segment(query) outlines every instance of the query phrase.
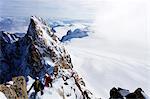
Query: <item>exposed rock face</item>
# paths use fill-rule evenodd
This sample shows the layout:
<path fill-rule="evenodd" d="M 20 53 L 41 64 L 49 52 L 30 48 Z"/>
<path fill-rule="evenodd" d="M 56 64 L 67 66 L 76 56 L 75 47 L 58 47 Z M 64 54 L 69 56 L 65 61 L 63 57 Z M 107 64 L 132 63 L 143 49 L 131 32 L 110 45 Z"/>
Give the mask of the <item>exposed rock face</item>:
<path fill-rule="evenodd" d="M 24 77 L 22 76 L 18 76 L 20 77 L 16 77 L 12 79 L 13 83 L 13 85 L 8 85 L 10 86 L 1 84 L 0 87 L 0 91 L 4 93 L 7 98 L 8 99 L 28 99 L 27 91 L 26 86 L 26 82 Z"/>
<path fill-rule="evenodd" d="M 145 99 L 144 94 L 143 96 L 144 91 L 140 88 L 137 89 L 133 92 L 135 93 L 137 98 L 140 99 Z"/>
<path fill-rule="evenodd" d="M 110 91 L 110 99 L 147 99 L 145 95 L 144 96 L 144 91 L 140 88 L 136 89 L 134 92 L 130 93 L 129 90 L 124 89 L 120 88 L 118 88 L 118 89 L 114 87 L 114 89 L 113 87 Z"/>
<path fill-rule="evenodd" d="M 28 98 L 27 91 L 25 78 L 22 76 L 18 76 L 20 77 L 15 77 L 12 79 L 13 83 L 12 87 L 11 85 L 10 88 L 14 90 L 18 98 L 19 99 L 27 99 Z"/>
<path fill-rule="evenodd" d="M 0 85 L 0 91 L 3 92 L 8 99 L 16 99 L 17 97 L 17 96 L 14 90 L 11 89 L 11 88 L 4 85 Z"/>
<path fill-rule="evenodd" d="M 0 70 L 0 83 L 3 83 L 12 79 L 12 77 L 21 76 L 25 76 L 25 78 L 28 74 L 29 76 L 29 69 L 27 65 L 27 61 L 28 53 L 27 55 L 28 51 L 29 43 L 28 37 L 27 39 L 26 36 L 20 39 L 16 39 L 17 37 L 14 39 L 12 39 L 13 35 L 12 37 L 13 33 L 11 36 L 6 32 L 0 32 L 0 53 L 1 51 L 0 58 L 0 65 L 1 63 Z"/>
<path fill-rule="evenodd" d="M 27 32 L 27 36 L 30 37 L 31 41 L 31 46 L 29 48 L 30 55 L 29 60 L 29 64 L 31 64 L 30 68 L 36 73 L 31 74 L 33 75 L 37 75 L 36 74 L 42 70 L 40 69 L 50 66 L 52 67 L 52 65 L 55 66 L 59 66 L 59 67 L 67 69 L 72 68 L 72 65 L 70 55 L 67 53 L 65 48 L 61 44 L 59 40 L 55 34 L 51 32 L 51 30 L 42 19 L 35 17 L 31 17 L 31 21 Z"/>

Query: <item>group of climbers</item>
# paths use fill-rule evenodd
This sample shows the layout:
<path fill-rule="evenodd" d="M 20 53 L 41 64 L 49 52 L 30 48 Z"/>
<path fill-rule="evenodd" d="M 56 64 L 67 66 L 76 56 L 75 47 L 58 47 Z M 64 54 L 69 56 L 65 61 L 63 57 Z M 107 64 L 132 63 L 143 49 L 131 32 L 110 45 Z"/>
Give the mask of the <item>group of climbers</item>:
<path fill-rule="evenodd" d="M 44 94 L 43 89 L 44 91 L 44 87 L 53 87 L 52 83 L 53 81 L 52 76 L 47 73 L 46 73 L 44 77 L 44 80 L 42 80 L 37 77 L 36 77 L 34 82 L 30 88 L 27 93 L 29 93 L 32 88 L 34 89 L 34 94 L 32 95 L 33 99 L 36 99 L 37 93 L 40 92 L 41 92 L 41 96 L 42 95 Z M 81 85 L 85 86 L 85 82 L 84 84 L 82 77 L 81 79 L 78 74 L 77 73 L 77 72 L 71 70 L 70 73 L 70 75 L 62 75 L 62 78 L 65 82 L 66 81 L 71 77 L 73 77 L 75 81 L 76 86 L 78 87 L 81 92 L 83 96 L 83 99 L 90 99 L 88 95 L 89 92 L 87 90 L 83 91 L 82 90 Z M 58 67 L 56 65 L 53 71 L 53 73 L 54 79 L 57 75 L 58 71 Z M 67 86 L 67 83 L 63 83 L 66 84 Z M 64 87 L 60 88 L 63 89 L 63 88 Z"/>
<path fill-rule="evenodd" d="M 44 87 L 52 87 L 52 82 L 53 80 L 51 76 L 47 73 L 46 73 L 44 77 L 44 83 L 42 83 L 42 81 L 37 77 L 36 77 L 34 82 L 31 86 L 29 90 L 27 92 L 28 94 L 33 87 L 35 93 L 34 94 L 34 99 L 36 99 L 36 96 L 38 92 L 41 92 L 41 95 L 45 94 L 43 93 Z"/>

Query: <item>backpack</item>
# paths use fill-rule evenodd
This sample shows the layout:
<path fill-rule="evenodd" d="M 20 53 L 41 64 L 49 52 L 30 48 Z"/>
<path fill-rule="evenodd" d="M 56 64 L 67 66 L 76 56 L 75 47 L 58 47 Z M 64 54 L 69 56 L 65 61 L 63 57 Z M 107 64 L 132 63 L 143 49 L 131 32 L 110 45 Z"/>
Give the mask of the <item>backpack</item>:
<path fill-rule="evenodd" d="M 38 92 L 41 90 L 40 85 L 40 81 L 38 80 L 34 82 L 34 90 Z"/>

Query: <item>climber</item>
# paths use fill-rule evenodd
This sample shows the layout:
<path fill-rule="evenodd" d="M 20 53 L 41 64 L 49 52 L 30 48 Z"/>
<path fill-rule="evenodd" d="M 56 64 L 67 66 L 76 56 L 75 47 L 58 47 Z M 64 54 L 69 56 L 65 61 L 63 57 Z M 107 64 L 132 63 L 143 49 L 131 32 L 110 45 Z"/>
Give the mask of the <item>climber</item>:
<path fill-rule="evenodd" d="M 55 67 L 54 65 L 54 69 L 53 73 L 55 77 L 58 75 L 58 65 L 56 65 Z"/>
<path fill-rule="evenodd" d="M 45 77 L 45 86 L 48 87 L 49 87 L 49 83 L 50 84 L 52 88 L 52 83 L 53 79 L 51 77 L 48 73 L 46 73 L 44 79 Z"/>
<path fill-rule="evenodd" d="M 35 94 L 34 95 L 34 99 L 36 99 L 36 96 L 39 91 L 41 91 L 41 95 L 43 95 L 44 86 L 41 81 L 40 81 L 38 77 L 36 77 L 34 82 L 30 88 L 27 92 L 28 94 L 33 87 L 34 87 Z"/>

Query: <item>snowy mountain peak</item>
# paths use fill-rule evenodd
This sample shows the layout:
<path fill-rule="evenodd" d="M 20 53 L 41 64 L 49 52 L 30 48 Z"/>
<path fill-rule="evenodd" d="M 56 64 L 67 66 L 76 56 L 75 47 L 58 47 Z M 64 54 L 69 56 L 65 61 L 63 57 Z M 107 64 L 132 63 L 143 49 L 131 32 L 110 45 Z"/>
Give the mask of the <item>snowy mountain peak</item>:
<path fill-rule="evenodd" d="M 68 99 L 76 99 L 74 98 L 81 99 L 85 99 L 85 97 L 93 97 L 93 96 L 90 91 L 89 92 L 87 88 L 86 90 L 85 84 L 82 78 L 78 75 L 76 71 L 73 70 L 73 67 L 70 55 L 68 53 L 63 45 L 62 45 L 57 36 L 50 31 L 50 27 L 48 27 L 44 21 L 40 18 L 33 16 L 31 19 L 27 33 L 21 38 L 13 42 L 9 37 L 9 39 L 11 43 L 5 41 L 8 41 L 7 38 L 9 35 L 9 33 L 3 33 L 2 31 L 1 35 L 2 39 L 0 39 L 2 41 L 1 43 L 2 47 L 1 50 L 0 65 L 1 63 L 0 70 L 1 70 L 0 75 L 0 83 L 3 83 L 9 81 L 14 77 L 19 76 L 23 76 L 27 79 L 28 76 L 32 77 L 32 79 L 36 77 L 39 77 L 41 81 L 42 80 L 45 74 L 48 73 L 54 76 L 54 83 L 53 83 L 57 94 L 62 95 Z M 30 78 L 29 81 L 31 81 Z"/>
<path fill-rule="evenodd" d="M 1 71 L 0 74 L 1 75 L 0 80 L 1 83 L 4 82 L 11 80 L 12 77 L 22 75 L 26 77 L 29 75 L 34 78 L 34 77 L 38 76 L 40 77 L 44 76 L 45 72 L 47 72 L 51 73 L 53 70 L 55 66 L 63 68 L 72 68 L 72 65 L 70 56 L 67 52 L 64 46 L 62 46 L 62 45 L 57 37 L 50 31 L 50 27 L 48 27 L 44 21 L 40 18 L 33 16 L 32 18 L 31 16 L 30 22 L 27 33 L 22 37 L 19 37 L 18 34 L 14 34 L 6 32 L 0 32 L 1 52 L 0 64 L 2 65 L 0 68 Z M 8 74 L 8 68 L 10 72 Z M 15 70 L 18 69 L 18 71 Z"/>
<path fill-rule="evenodd" d="M 44 21 L 42 21 L 44 20 L 40 18 L 35 16 L 32 16 L 30 19 L 30 25 L 29 25 L 27 33 L 28 35 L 33 37 L 34 38 L 38 36 L 43 36 L 47 35 L 52 36 L 53 34 L 51 31 L 50 27 L 48 27 Z"/>
<path fill-rule="evenodd" d="M 43 20 L 44 19 L 39 18 L 35 16 L 32 16 L 30 20 L 30 22 L 27 33 L 25 37 L 31 40 L 31 45 L 29 47 L 29 55 L 30 53 L 29 60 L 31 65 L 29 66 L 32 71 L 33 75 L 39 76 L 44 75 L 45 72 L 47 72 L 51 73 L 53 69 L 53 68 L 58 67 L 64 68 L 68 69 L 73 67 L 71 61 L 70 55 L 67 52 L 65 48 L 60 42 L 57 36 L 52 32 L 51 31 L 50 26 L 49 28 Z M 43 69 L 42 73 L 41 70 L 41 69 Z M 35 75 L 38 74 L 40 75 Z"/>

